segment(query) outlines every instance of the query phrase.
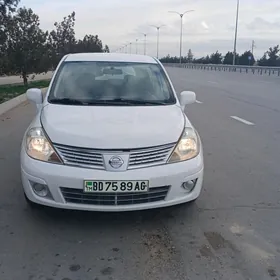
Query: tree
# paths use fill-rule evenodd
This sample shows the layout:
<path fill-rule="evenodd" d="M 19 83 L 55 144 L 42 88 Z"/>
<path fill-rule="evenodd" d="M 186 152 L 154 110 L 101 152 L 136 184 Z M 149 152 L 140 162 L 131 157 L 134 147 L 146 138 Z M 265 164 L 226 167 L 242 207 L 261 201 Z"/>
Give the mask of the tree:
<path fill-rule="evenodd" d="M 269 49 L 267 53 L 268 57 L 268 66 L 277 66 L 279 57 L 278 54 L 280 50 L 279 47 L 279 45 L 276 46 L 272 48 L 271 46 Z"/>
<path fill-rule="evenodd" d="M 211 62 L 210 63 L 210 58 L 208 54 L 204 59 L 203 62 L 205 64 L 210 64 Z"/>
<path fill-rule="evenodd" d="M 105 45 L 104 50 L 103 48 L 103 52 L 108 53 L 110 52 L 110 50 L 108 46 L 109 45 Z"/>
<path fill-rule="evenodd" d="M 74 27 L 75 25 L 75 12 L 73 12 L 61 21 L 54 23 L 55 28 L 50 34 L 41 30 L 39 18 L 31 9 L 21 8 L 16 11 L 16 6 L 20 0 L 0 0 L 0 75 L 6 74 L 7 75 L 20 74 L 23 78 L 24 84 L 27 84 L 28 78 L 28 74 L 35 73 L 35 74 L 42 73 L 55 68 L 63 56 L 69 53 L 78 52 L 110 52 L 108 44 L 103 49 L 103 45 L 98 35 L 85 35 L 83 39 L 76 40 Z"/>
<path fill-rule="evenodd" d="M 191 63 L 193 60 L 194 56 L 191 49 L 189 49 L 187 56 L 187 60 L 186 58 L 187 62 L 187 63 Z"/>
<path fill-rule="evenodd" d="M 223 60 L 223 64 L 228 65 L 233 65 L 233 59 L 234 53 L 229 51 L 225 56 Z M 236 54 L 236 64 L 240 63 L 239 62 L 239 54 Z"/>
<path fill-rule="evenodd" d="M 85 35 L 83 39 L 84 40 L 79 40 L 76 45 L 75 52 L 104 52 L 102 44 L 102 42 L 98 37 L 98 35 Z M 109 49 L 107 45 L 108 51 L 109 53 Z M 107 52 L 107 49 L 106 50 Z"/>
<path fill-rule="evenodd" d="M 8 27 L 9 22 L 11 18 L 12 13 L 16 11 L 15 10 L 19 1 L 20 0 L 0 0 L 0 46 L 5 42 L 6 38 L 6 30 Z"/>
<path fill-rule="evenodd" d="M 246 51 L 240 56 L 239 61 L 239 63 L 237 64 L 242 65 L 254 65 L 255 63 L 255 59 L 251 51 Z M 248 59 L 251 58 L 251 60 Z"/>
<path fill-rule="evenodd" d="M 167 56 L 160 59 L 161 62 L 164 63 L 179 63 L 180 60 L 179 57 L 171 57 L 169 53 Z M 184 61 L 184 59 L 187 60 L 184 58 L 183 57 L 182 62 L 184 63 L 187 61 Z"/>
<path fill-rule="evenodd" d="M 19 0 L 0 0 L 0 76 L 7 72 L 9 67 L 8 66 L 10 63 L 6 55 L 7 49 L 7 41 L 8 33 L 11 28 L 11 22 L 12 14 L 14 13 Z"/>
<path fill-rule="evenodd" d="M 267 66 L 268 62 L 267 64 L 267 52 L 265 53 L 264 54 L 260 60 L 259 58 L 258 65 L 261 66 Z"/>
<path fill-rule="evenodd" d="M 197 59 L 193 59 L 193 63 L 200 64 L 209 64 L 210 62 L 210 58 L 208 54 L 206 57 L 202 57 Z"/>
<path fill-rule="evenodd" d="M 279 46 L 280 45 L 278 45 L 274 47 L 270 47 L 268 51 L 264 53 L 263 57 L 258 61 L 258 64 L 261 66 L 272 66 L 270 67 L 276 66 L 280 66 L 280 59 L 279 55 L 278 55 L 280 51 Z"/>
<path fill-rule="evenodd" d="M 161 62 L 164 63 L 170 63 L 170 62 L 171 57 L 169 53 L 168 55 L 160 59 Z"/>
<path fill-rule="evenodd" d="M 49 55 L 51 59 L 51 63 L 53 68 L 56 67 L 59 62 L 63 56 L 76 50 L 76 43 L 74 27 L 75 25 L 75 13 L 74 10 L 71 14 L 66 17 L 64 17 L 62 21 L 60 23 L 56 22 L 54 23 L 55 29 L 50 32 L 47 43 L 50 48 L 50 50 Z"/>
<path fill-rule="evenodd" d="M 209 63 L 212 64 L 222 64 L 222 54 L 217 51 L 216 52 L 216 53 L 211 54 Z"/>
<path fill-rule="evenodd" d="M 11 72 L 17 74 L 21 74 L 23 78 L 24 84 L 27 84 L 28 74 L 35 73 L 39 73 L 46 72 L 48 69 L 47 64 L 46 66 L 42 65 L 41 60 L 42 57 L 46 51 L 46 39 L 48 34 L 44 32 L 40 29 L 40 24 L 38 15 L 34 14 L 33 9 L 20 8 L 15 15 L 12 20 L 12 30 L 9 31 L 7 42 L 7 56 L 9 60 L 10 64 L 10 68 Z"/>

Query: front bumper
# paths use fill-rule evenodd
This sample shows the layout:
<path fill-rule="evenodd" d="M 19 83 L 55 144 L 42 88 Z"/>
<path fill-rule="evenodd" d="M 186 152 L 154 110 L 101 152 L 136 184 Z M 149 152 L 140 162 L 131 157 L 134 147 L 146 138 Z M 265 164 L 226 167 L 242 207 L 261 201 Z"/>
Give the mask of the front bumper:
<path fill-rule="evenodd" d="M 101 170 L 97 170 L 47 163 L 31 159 L 26 153 L 23 148 L 21 151 L 21 174 L 24 191 L 29 200 L 36 203 L 57 208 L 96 211 L 125 211 L 140 210 L 164 207 L 188 202 L 196 199 L 200 194 L 202 188 L 203 178 L 203 153 L 199 154 L 196 158 L 188 161 L 139 169 L 129 170 L 122 172 L 112 172 Z M 121 205 L 97 205 L 65 202 L 66 201 L 60 188 L 67 188 L 81 190 L 83 189 L 83 181 L 91 178 L 97 180 L 149 180 L 150 189 L 165 186 L 170 186 L 169 190 L 164 199 L 160 201 L 137 204 Z M 42 198 L 35 194 L 31 186 L 31 182 L 47 185 L 51 194 L 52 198 Z M 182 188 L 182 182 L 197 179 L 196 185 L 192 192 L 188 193 L 185 189 Z"/>

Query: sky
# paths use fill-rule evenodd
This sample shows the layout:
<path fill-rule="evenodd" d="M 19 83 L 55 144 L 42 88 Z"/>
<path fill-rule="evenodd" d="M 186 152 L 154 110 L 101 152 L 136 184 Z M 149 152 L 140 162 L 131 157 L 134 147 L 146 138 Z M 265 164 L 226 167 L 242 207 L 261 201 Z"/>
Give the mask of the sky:
<path fill-rule="evenodd" d="M 147 54 L 156 56 L 157 29 L 150 25 L 165 25 L 160 29 L 159 44 L 159 58 L 168 54 L 179 56 L 180 24 L 180 18 L 178 14 L 169 13 L 169 11 L 176 11 L 180 13 L 190 10 L 195 10 L 183 16 L 183 36 L 182 55 L 186 55 L 190 48 L 196 58 L 218 51 L 225 53 L 233 50 L 237 0 L 106 0 L 99 1 L 89 0 L 21 0 L 20 6 L 32 8 L 35 13 L 39 15 L 42 29 L 47 30 L 52 30 L 55 21 L 60 21 L 73 11 L 77 12 L 75 30 L 77 38 L 81 38 L 86 34 L 98 35 L 104 44 L 108 44 L 111 51 L 115 51 L 124 45 L 131 42 L 133 53 L 143 53 L 144 49 L 144 37 L 143 33 L 147 33 Z M 238 31 L 237 52 L 241 53 L 251 48 L 253 39 L 256 46 L 254 53 L 257 58 L 261 57 L 268 48 L 280 44 L 280 0 L 240 0 L 240 9 Z"/>

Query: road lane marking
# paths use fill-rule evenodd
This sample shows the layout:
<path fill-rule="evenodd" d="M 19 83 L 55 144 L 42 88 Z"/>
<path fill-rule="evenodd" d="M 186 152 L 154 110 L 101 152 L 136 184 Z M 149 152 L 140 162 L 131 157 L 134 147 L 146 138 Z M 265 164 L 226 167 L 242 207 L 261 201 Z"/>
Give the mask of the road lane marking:
<path fill-rule="evenodd" d="M 199 104 L 202 104 L 203 102 L 196 100 L 195 102 Z"/>
<path fill-rule="evenodd" d="M 230 117 L 245 124 L 249 125 L 253 125 L 255 124 L 244 119 L 240 118 L 236 116 L 232 116 Z"/>
<path fill-rule="evenodd" d="M 217 84 L 218 84 L 218 82 L 212 81 L 208 81 L 208 83 Z"/>

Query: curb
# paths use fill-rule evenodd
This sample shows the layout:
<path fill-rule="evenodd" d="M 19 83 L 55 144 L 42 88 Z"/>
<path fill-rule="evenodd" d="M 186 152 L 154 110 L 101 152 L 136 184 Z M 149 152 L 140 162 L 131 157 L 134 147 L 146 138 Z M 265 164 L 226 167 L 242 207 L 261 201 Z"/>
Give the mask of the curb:
<path fill-rule="evenodd" d="M 23 94 L 18 96 L 5 102 L 0 104 L 0 116 L 5 113 L 21 104 L 22 103 L 26 101 L 27 101 L 27 97 L 25 93 Z M 46 91 L 47 88 L 41 88 L 44 94 L 44 91 Z"/>
<path fill-rule="evenodd" d="M 22 103 L 26 101 L 27 99 L 27 98 L 26 94 L 22 94 L 1 104 L 0 105 L 0 115 L 1 115 L 12 109 Z"/>

